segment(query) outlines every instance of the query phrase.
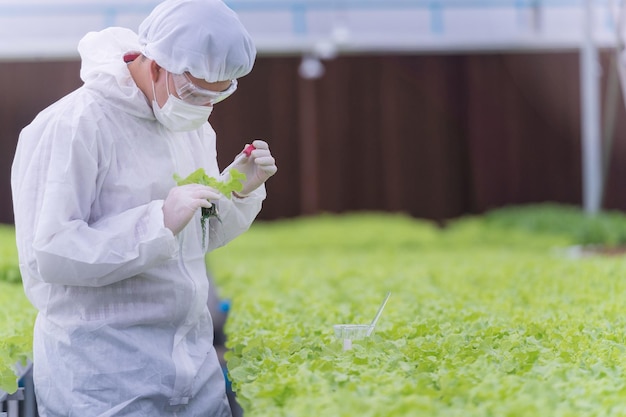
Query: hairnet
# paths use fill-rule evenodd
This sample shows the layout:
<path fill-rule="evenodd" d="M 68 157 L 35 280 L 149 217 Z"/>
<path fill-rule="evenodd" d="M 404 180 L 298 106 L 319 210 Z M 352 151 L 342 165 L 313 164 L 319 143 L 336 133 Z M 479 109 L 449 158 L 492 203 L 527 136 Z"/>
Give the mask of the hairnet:
<path fill-rule="evenodd" d="M 158 5 L 140 25 L 138 34 L 142 53 L 170 72 L 180 74 L 187 71 L 197 78 L 212 82 L 222 81 L 239 78 L 249 73 L 252 69 L 256 54 L 256 49 L 249 34 L 240 21 L 237 15 L 221 0 L 166 0 Z"/>

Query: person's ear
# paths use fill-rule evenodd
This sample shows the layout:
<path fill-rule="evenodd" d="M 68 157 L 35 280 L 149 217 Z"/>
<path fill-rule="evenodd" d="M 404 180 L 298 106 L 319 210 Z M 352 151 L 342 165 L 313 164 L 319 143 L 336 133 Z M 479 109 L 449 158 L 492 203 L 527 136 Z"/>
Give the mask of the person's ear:
<path fill-rule="evenodd" d="M 150 76 L 152 81 L 157 82 L 160 76 L 161 72 L 161 68 L 154 60 L 150 60 L 149 66 L 150 70 Z"/>

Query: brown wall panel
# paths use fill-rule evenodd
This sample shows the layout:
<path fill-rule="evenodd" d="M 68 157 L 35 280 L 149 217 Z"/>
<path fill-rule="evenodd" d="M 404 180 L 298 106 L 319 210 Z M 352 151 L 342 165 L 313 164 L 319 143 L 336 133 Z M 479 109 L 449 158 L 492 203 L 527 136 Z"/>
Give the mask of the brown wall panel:
<path fill-rule="evenodd" d="M 493 206 L 531 201 L 554 200 L 574 203 L 580 198 L 580 117 L 578 93 L 579 75 L 577 54 L 543 55 L 511 55 L 503 56 L 476 56 L 469 59 L 468 78 L 468 121 L 469 147 L 472 153 L 475 205 L 480 210 Z"/>
<path fill-rule="evenodd" d="M 26 62 L 12 63 L 0 62 L 0 125 L 0 196 L 0 223 L 13 223 L 13 212 L 10 185 L 10 171 L 19 132 L 43 109 L 82 84 L 79 75 L 79 62 Z"/>
<path fill-rule="evenodd" d="M 240 80 L 239 92 L 215 108 L 210 120 L 218 134 L 218 158 L 224 167 L 247 141 L 260 137 L 269 141 L 280 170 L 267 184 L 268 197 L 260 218 L 273 219 L 317 213 L 362 210 L 402 211 L 418 217 L 440 220 L 510 204 L 550 201 L 581 204 L 580 78 L 578 53 L 561 53 L 511 53 L 345 56 L 324 63 L 326 70 L 321 79 L 305 80 L 298 76 L 299 57 L 258 57 L 254 72 Z M 12 223 L 9 175 L 17 137 L 21 128 L 48 104 L 80 85 L 78 62 L 0 63 L 0 81 L 3 93 L 0 115 L 1 156 L 0 190 L 6 198 L 0 204 L 0 222 Z M 620 95 L 606 201 L 606 208 L 626 210 L 626 180 L 625 109 Z M 606 51 L 601 55 L 604 68 L 610 63 Z M 603 95 L 606 87 L 606 75 L 602 79 Z"/>

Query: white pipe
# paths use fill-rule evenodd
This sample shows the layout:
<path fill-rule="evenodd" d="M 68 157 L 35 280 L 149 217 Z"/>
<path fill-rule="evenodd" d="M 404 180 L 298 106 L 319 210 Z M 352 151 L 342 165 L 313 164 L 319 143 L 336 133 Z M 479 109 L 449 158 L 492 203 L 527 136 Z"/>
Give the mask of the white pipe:
<path fill-rule="evenodd" d="M 585 0 L 584 27 L 584 34 L 580 57 L 581 79 L 582 144 L 583 192 L 583 206 L 586 213 L 592 215 L 598 213 L 601 207 L 600 199 L 602 183 L 602 162 L 600 126 L 600 104 L 599 88 L 600 66 L 598 58 L 598 53 L 593 40 L 593 0 Z"/>

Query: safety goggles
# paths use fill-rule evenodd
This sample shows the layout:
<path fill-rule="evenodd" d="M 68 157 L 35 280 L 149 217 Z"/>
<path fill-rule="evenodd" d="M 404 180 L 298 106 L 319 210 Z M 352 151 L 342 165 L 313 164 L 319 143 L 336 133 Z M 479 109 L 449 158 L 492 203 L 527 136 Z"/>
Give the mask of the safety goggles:
<path fill-rule="evenodd" d="M 225 90 L 219 92 L 205 89 L 194 84 L 186 74 L 171 74 L 173 79 L 177 94 L 180 99 L 190 104 L 197 105 L 214 105 L 224 100 L 235 92 L 237 88 L 237 80 L 231 80 L 230 86 Z"/>

